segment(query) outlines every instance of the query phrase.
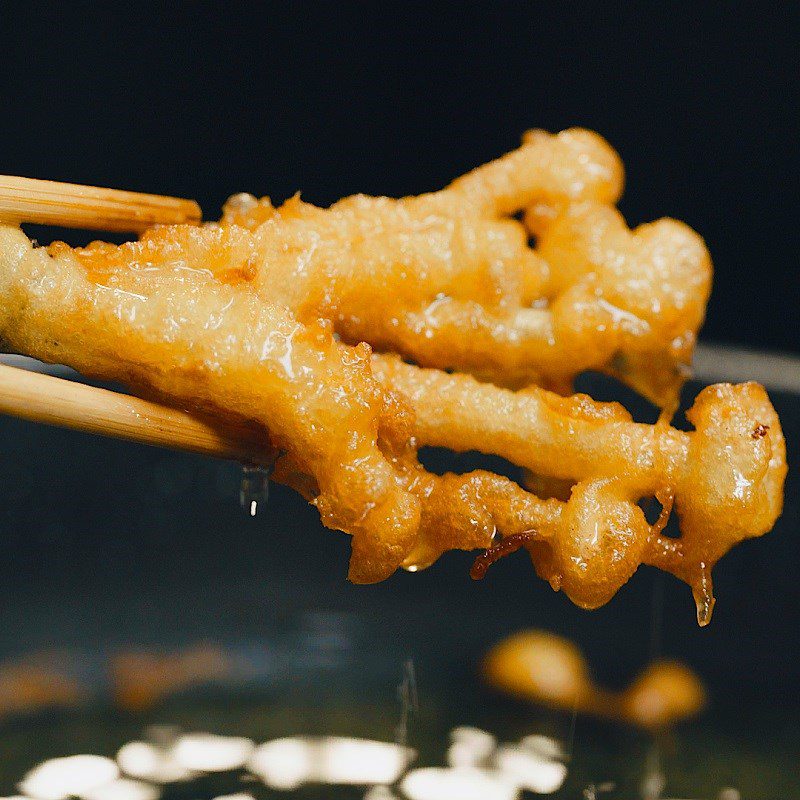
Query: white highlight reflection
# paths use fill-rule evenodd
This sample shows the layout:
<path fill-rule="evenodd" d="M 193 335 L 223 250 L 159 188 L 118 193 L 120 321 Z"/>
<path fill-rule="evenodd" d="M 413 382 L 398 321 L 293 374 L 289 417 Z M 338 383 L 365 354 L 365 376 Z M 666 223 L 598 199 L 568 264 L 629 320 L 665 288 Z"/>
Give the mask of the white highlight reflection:
<path fill-rule="evenodd" d="M 415 756 L 414 751 L 392 743 L 344 737 L 294 737 L 270 741 L 256 748 L 248 764 L 249 770 L 271 788 L 289 790 L 308 783 L 359 785 L 390 784 L 397 780 Z"/>
<path fill-rule="evenodd" d="M 450 768 L 426 768 L 413 770 L 404 777 L 400 785 L 402 793 L 411 800 L 516 800 L 519 796 L 519 789 L 498 771 L 467 767 Z"/>
<path fill-rule="evenodd" d="M 314 771 L 313 766 L 312 747 L 307 740 L 299 738 L 273 740 L 257 747 L 248 764 L 248 769 L 271 788 L 286 790 L 294 789 L 311 780 Z"/>
<path fill-rule="evenodd" d="M 123 778 L 119 778 L 112 781 L 90 789 L 83 792 L 81 796 L 82 800 L 158 800 L 161 796 L 161 791 L 158 787 L 140 781 Z"/>
<path fill-rule="evenodd" d="M 447 753 L 447 762 L 452 767 L 474 767 L 485 765 L 494 753 L 497 746 L 497 740 L 492 734 L 475 727 L 462 726 L 452 729 L 450 736 L 452 742 Z"/>
<path fill-rule="evenodd" d="M 451 743 L 447 755 L 448 764 L 453 768 L 481 768 L 485 771 L 496 771 L 505 780 L 517 788 L 540 794 L 549 794 L 559 790 L 567 776 L 567 767 L 563 762 L 565 758 L 562 746 L 557 740 L 541 735 L 526 736 L 517 744 L 498 745 L 496 738 L 487 732 L 477 728 L 460 727 L 452 730 L 450 735 Z M 439 800 L 450 800 L 451 795 L 442 794 Z"/>
<path fill-rule="evenodd" d="M 392 791 L 390 787 L 381 785 L 378 785 L 368 788 L 364 795 L 363 800 L 401 800 L 401 798 Z"/>
<path fill-rule="evenodd" d="M 505 745 L 499 748 L 494 758 L 494 764 L 501 773 L 518 787 L 539 794 L 550 794 L 558 790 L 562 786 L 567 775 L 567 767 L 561 762 L 543 757 L 524 747 L 515 745 Z"/>
<path fill-rule="evenodd" d="M 520 740 L 520 746 L 544 758 L 555 760 L 567 760 L 567 755 L 563 748 L 562 743 L 555 739 L 541 734 L 535 734 L 524 737 Z"/>
<path fill-rule="evenodd" d="M 139 741 L 134 741 L 124 745 L 117 753 L 117 761 L 123 772 L 131 777 L 163 784 L 189 780 L 195 776 L 195 772 L 178 763 L 170 752 L 147 742 Z"/>
<path fill-rule="evenodd" d="M 255 800 L 252 794 L 246 793 L 233 793 L 235 794 L 222 795 L 215 797 L 214 800 Z"/>
<path fill-rule="evenodd" d="M 70 797 L 83 797 L 85 793 L 103 784 L 111 782 L 119 777 L 119 770 L 116 763 L 110 759 L 94 755 L 76 755 L 46 761 L 38 765 L 28 772 L 18 786 L 21 792 L 36 800 L 64 800 Z"/>
<path fill-rule="evenodd" d="M 189 770 L 208 772 L 219 772 L 237 769 L 245 765 L 255 749 L 255 743 L 248 738 L 220 736 L 208 733 L 196 733 L 180 736 L 170 750 L 170 754 L 178 764 Z"/>

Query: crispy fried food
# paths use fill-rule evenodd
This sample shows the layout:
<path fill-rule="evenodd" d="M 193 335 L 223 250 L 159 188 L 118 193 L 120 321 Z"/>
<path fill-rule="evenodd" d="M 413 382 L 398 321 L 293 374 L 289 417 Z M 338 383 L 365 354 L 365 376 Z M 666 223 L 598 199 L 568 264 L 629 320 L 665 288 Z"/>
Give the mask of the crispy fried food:
<path fill-rule="evenodd" d="M 275 455 L 275 478 L 294 487 L 317 506 L 325 525 L 354 535 L 349 577 L 356 582 L 380 581 L 399 567 L 423 569 L 447 550 L 486 548 L 507 537 L 482 563 L 522 545 L 528 550 L 539 574 L 587 609 L 605 603 L 643 562 L 666 569 L 691 584 L 703 624 L 714 606 L 709 571 L 736 541 L 766 532 L 780 512 L 785 456 L 780 424 L 761 386 L 712 386 L 699 396 L 691 413 L 695 433 L 635 424 L 621 406 L 554 394 L 532 384 L 565 392 L 578 372 L 594 368 L 616 375 L 662 406 L 672 408 L 703 317 L 712 270 L 703 241 L 683 224 L 667 219 L 631 231 L 614 207 L 622 188 L 622 168 L 615 152 L 597 134 L 575 129 L 555 135 L 531 131 L 519 149 L 464 176 L 440 192 L 398 200 L 353 196 L 323 210 L 293 198 L 279 208 L 244 194 L 229 201 L 221 224 L 161 227 L 122 247 L 99 242 L 76 251 L 61 243 L 37 250 L 17 228 L 0 227 L 0 338 L 16 351 L 70 365 L 92 377 L 125 383 L 136 393 L 262 430 L 265 451 Z M 419 464 L 416 448 L 426 444 L 496 453 L 531 471 L 530 486 L 547 490 L 542 497 L 495 473 L 434 476 Z M 665 507 L 660 519 L 650 526 L 637 502 L 655 495 Z M 674 498 L 683 527 L 680 541 L 662 534 Z M 422 366 L 406 365 L 396 355 L 372 355 L 372 347 L 412 359 Z"/>
<path fill-rule="evenodd" d="M 325 525 L 354 534 L 352 578 L 358 581 L 378 580 L 391 574 L 415 544 L 420 518 L 420 501 L 403 487 L 380 447 L 391 447 L 397 435 L 395 418 L 403 415 L 386 413 L 389 399 L 371 376 L 368 346 L 351 347 L 337 342 L 324 320 L 303 324 L 283 305 L 262 303 L 252 292 L 241 290 L 233 270 L 253 247 L 252 236 L 242 229 L 194 228 L 187 226 L 158 230 L 141 242 L 119 247 L 103 246 L 108 272 L 98 273 L 98 248 L 78 252 L 58 243 L 49 250 L 35 249 L 19 229 L 0 227 L 0 337 L 16 350 L 47 360 L 69 364 L 87 375 L 125 383 L 139 393 L 211 413 L 222 421 L 229 418 L 247 419 L 264 427 L 264 448 L 284 451 L 291 458 L 298 488 L 314 498 Z"/>
<path fill-rule="evenodd" d="M 534 383 L 568 393 L 575 375 L 590 368 L 616 375 L 659 405 L 672 407 L 689 364 L 710 288 L 711 262 L 701 238 L 682 223 L 666 219 L 631 231 L 612 205 L 621 194 L 623 173 L 619 158 L 603 139 L 587 130 L 573 129 L 552 136 L 540 130 L 527 133 L 521 148 L 462 177 L 440 192 L 397 200 L 356 195 L 323 210 L 294 197 L 277 209 L 268 200 L 238 194 L 227 203 L 221 224 L 246 226 L 254 232 L 256 251 L 239 273 L 251 277 L 264 296 L 284 302 L 302 319 L 321 317 L 332 320 L 336 333 L 349 343 L 367 342 L 377 350 L 397 352 L 424 366 L 469 372 L 485 380 L 514 388 Z M 512 216 L 528 208 L 526 222 L 539 241 L 536 250 L 528 246 L 529 231 Z"/>
<path fill-rule="evenodd" d="M 486 680 L 495 687 L 515 696 L 568 712 L 575 711 L 624 721 L 652 731 L 661 730 L 698 714 L 706 705 L 706 692 L 700 679 L 688 666 L 676 661 L 654 661 L 624 690 L 615 692 L 597 685 L 592 678 L 584 656 L 573 642 L 546 631 L 528 630 L 514 634 L 493 647 L 484 659 L 483 672 Z"/>
<path fill-rule="evenodd" d="M 419 443 L 463 451 L 476 450 L 501 456 L 537 475 L 573 484 L 568 501 L 558 505 L 562 509 L 557 535 L 526 543 L 540 576 L 567 593 L 577 604 L 592 607 L 604 604 L 643 562 L 673 573 L 692 587 L 701 623 L 707 621 L 713 605 L 710 574 L 717 561 L 740 540 L 768 532 L 781 512 L 783 482 L 786 474 L 785 445 L 779 421 L 762 387 L 755 383 L 712 386 L 701 392 L 687 416 L 697 430 L 687 434 L 660 422 L 656 426 L 634 423 L 626 410 L 617 403 L 596 403 L 584 394 L 564 398 L 536 387 L 516 392 L 481 383 L 468 376 L 414 367 L 393 356 L 373 355 L 373 372 L 382 382 L 410 399 L 415 412 L 415 435 Z M 660 519 L 651 527 L 637 501 L 656 496 L 665 508 Z M 435 529 L 425 534 L 414 558 L 423 550 L 427 561 L 441 552 Z M 662 533 L 674 501 L 681 521 L 681 538 L 673 540 Z"/>
<path fill-rule="evenodd" d="M 712 607 L 710 568 L 738 539 L 766 532 L 778 514 L 785 465 L 780 425 L 762 389 L 755 385 L 711 387 L 700 396 L 691 415 L 698 431 L 685 435 L 666 426 L 635 425 L 617 404 L 597 404 L 585 397 L 563 398 L 536 388 L 514 393 L 464 376 L 405 365 L 397 358 L 370 355 L 369 346 L 338 343 L 326 319 L 300 321 L 283 303 L 271 302 L 261 287 L 242 277 L 257 250 L 257 235 L 235 226 L 177 227 L 154 230 L 138 242 L 73 250 L 62 244 L 36 250 L 17 228 L 0 228 L 0 335 L 15 349 L 46 360 L 68 363 L 90 376 L 127 383 L 135 392 L 213 414 L 219 421 L 245 419 L 264 428 L 264 446 L 279 454 L 274 475 L 316 503 L 325 525 L 354 534 L 350 579 L 364 583 L 385 578 L 401 565 L 409 569 L 426 567 L 446 550 L 488 548 L 496 535 L 532 534 L 527 546 L 539 573 L 584 608 L 606 602 L 644 561 L 669 570 L 691 584 L 705 623 Z M 483 471 L 438 477 L 423 470 L 415 455 L 420 443 L 497 453 L 540 474 L 575 482 L 569 501 L 543 500 L 504 477 Z M 677 542 L 660 534 L 663 520 L 650 527 L 635 500 L 654 494 L 667 500 L 676 495 L 685 535 Z"/>

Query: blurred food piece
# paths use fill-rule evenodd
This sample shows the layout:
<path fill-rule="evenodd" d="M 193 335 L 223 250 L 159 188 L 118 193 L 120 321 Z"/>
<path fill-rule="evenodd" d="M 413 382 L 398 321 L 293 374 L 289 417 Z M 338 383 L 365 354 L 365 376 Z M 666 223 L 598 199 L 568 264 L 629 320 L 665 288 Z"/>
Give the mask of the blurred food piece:
<path fill-rule="evenodd" d="M 577 646 L 565 638 L 540 630 L 529 630 L 512 635 L 491 649 L 483 662 L 483 674 L 489 684 L 509 694 L 566 712 L 578 712 L 626 722 L 653 731 L 665 729 L 680 721 L 697 715 L 706 705 L 706 692 L 698 676 L 686 665 L 673 661 L 654 661 L 626 689 L 616 692 L 597 685 L 592 678 L 586 660 Z"/>
<path fill-rule="evenodd" d="M 232 664 L 226 652 L 220 647 L 202 644 L 170 653 L 162 653 L 146 651 L 132 651 L 119 653 L 112 657 L 110 664 L 112 688 L 115 701 L 124 708 L 138 710 L 149 708 L 163 697 L 191 687 L 218 681 L 225 678 L 231 672 Z"/>
<path fill-rule="evenodd" d="M 618 698 L 622 708 L 622 717 L 644 728 L 655 729 L 665 728 L 676 722 L 695 716 L 703 709 L 706 703 L 706 694 L 703 684 L 695 673 L 685 664 L 675 661 L 656 661 L 649 665 Z"/>
<path fill-rule="evenodd" d="M 57 651 L 47 651 L 25 655 L 15 660 L 0 663 L 0 717 L 11 714 L 24 713 L 50 707 L 76 705 L 86 698 L 84 690 L 76 678 L 70 675 L 67 668 L 69 661 L 65 655 Z"/>

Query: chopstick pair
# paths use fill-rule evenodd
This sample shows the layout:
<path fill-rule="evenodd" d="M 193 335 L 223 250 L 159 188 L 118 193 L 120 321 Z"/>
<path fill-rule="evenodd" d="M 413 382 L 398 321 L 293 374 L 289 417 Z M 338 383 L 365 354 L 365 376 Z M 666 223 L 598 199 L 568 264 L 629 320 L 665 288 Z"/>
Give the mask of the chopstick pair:
<path fill-rule="evenodd" d="M 7 365 L 0 364 L 0 413 L 26 420 L 125 440 L 255 464 L 268 459 L 263 439 L 250 429 L 228 425 L 222 430 L 188 413 L 126 395 Z M 83 229 L 139 233 L 156 224 L 200 223 L 202 215 L 199 205 L 194 200 L 10 176 L 0 176 L 0 223 L 33 223 Z"/>

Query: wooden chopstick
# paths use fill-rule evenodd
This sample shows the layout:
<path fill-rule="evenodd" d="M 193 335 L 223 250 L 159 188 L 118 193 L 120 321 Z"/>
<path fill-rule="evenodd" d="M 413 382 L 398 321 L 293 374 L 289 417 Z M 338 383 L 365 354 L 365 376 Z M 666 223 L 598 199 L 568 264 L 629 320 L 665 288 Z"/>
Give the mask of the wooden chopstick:
<path fill-rule="evenodd" d="M 0 364 L 0 413 L 26 420 L 161 447 L 234 460 L 253 465 L 269 465 L 271 461 L 269 448 L 264 438 L 251 429 L 229 424 L 221 430 L 188 413 L 137 398 L 55 377 Z"/>
<path fill-rule="evenodd" d="M 252 430 L 229 425 L 222 430 L 190 414 L 125 395 L 0 364 L 0 413 L 31 421 L 158 446 L 257 464 L 267 459 L 266 448 Z M 0 221 L 13 224 L 34 223 L 85 229 L 139 233 L 156 224 L 200 223 L 202 215 L 199 205 L 193 200 L 111 189 L 0 175 Z"/>
<path fill-rule="evenodd" d="M 156 224 L 199 223 L 202 216 L 200 206 L 192 200 L 149 194 L 18 177 L 0 175 L 0 221 L 13 224 L 34 223 L 84 229 L 139 233 Z"/>
<path fill-rule="evenodd" d="M 264 439 L 251 429 L 229 425 L 223 430 L 188 413 L 136 398 L 62 379 L 0 364 L 0 413 L 31 421 L 132 441 L 255 464 L 270 463 Z M 0 175 L 0 222 L 13 224 L 34 223 L 74 228 L 136 233 L 158 224 L 198 224 L 202 218 L 201 209 L 195 200 L 18 177 Z"/>

